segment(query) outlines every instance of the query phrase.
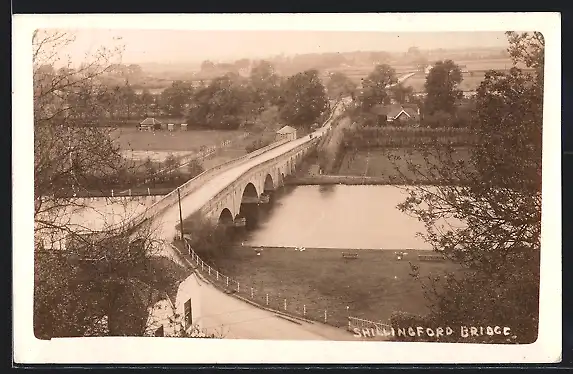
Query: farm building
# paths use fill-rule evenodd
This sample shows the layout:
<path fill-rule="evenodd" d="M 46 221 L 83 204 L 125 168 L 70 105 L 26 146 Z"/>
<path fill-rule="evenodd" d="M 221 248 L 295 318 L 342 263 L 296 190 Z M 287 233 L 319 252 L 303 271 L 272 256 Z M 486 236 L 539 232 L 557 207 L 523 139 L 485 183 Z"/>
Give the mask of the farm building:
<path fill-rule="evenodd" d="M 297 131 L 296 129 L 292 127 L 287 125 L 277 131 L 277 140 L 287 139 L 290 140 L 295 140 L 297 137 Z"/>
<path fill-rule="evenodd" d="M 411 125 L 415 127 L 419 125 L 420 119 L 420 110 L 418 106 L 414 104 L 394 104 L 392 105 L 377 105 L 372 108 L 371 112 L 379 117 L 383 117 L 388 122 L 392 122 L 395 124 L 407 124 Z"/>
<path fill-rule="evenodd" d="M 138 125 L 138 129 L 144 131 L 151 131 L 161 126 L 161 122 L 152 117 L 149 117 L 144 120 Z"/>

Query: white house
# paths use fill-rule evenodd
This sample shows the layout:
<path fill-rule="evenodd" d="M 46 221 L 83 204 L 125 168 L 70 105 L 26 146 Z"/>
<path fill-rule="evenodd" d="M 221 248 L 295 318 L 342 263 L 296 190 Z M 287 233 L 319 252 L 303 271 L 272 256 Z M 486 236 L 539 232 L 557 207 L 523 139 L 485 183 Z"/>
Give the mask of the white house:
<path fill-rule="evenodd" d="M 196 275 L 194 272 L 179 284 L 174 304 L 167 294 L 156 301 L 149 309 L 149 313 L 146 332 L 146 336 L 178 336 L 182 327 L 188 333 L 200 334 L 202 330 L 201 311 L 201 284 Z"/>
<path fill-rule="evenodd" d="M 277 141 L 282 139 L 295 140 L 297 137 L 297 131 L 296 129 L 292 127 L 287 125 L 277 131 Z"/>

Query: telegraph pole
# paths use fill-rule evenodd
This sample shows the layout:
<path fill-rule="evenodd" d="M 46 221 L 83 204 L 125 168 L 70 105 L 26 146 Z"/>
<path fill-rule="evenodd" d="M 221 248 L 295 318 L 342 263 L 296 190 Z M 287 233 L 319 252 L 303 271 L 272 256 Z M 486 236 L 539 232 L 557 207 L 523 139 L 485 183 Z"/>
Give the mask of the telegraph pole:
<path fill-rule="evenodd" d="M 180 225 L 181 239 L 182 243 L 184 241 L 183 232 L 183 225 L 182 214 L 181 201 L 180 194 L 180 190 L 178 187 L 177 191 L 178 197 L 179 213 L 180 219 Z"/>

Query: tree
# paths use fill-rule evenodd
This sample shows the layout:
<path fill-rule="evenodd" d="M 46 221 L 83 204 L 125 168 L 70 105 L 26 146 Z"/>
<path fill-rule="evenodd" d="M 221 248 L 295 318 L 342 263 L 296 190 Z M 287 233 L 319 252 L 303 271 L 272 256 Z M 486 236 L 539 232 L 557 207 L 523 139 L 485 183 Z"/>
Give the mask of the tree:
<path fill-rule="evenodd" d="M 411 86 L 405 86 L 402 84 L 398 84 L 390 88 L 392 97 L 395 101 L 401 104 L 408 102 L 412 99 L 413 95 L 413 87 Z"/>
<path fill-rule="evenodd" d="M 202 62 L 201 67 L 201 71 L 204 72 L 210 72 L 214 70 L 215 70 L 216 66 L 215 65 L 212 61 L 206 60 Z"/>
<path fill-rule="evenodd" d="M 135 219 L 128 209 L 120 220 L 102 223 L 102 227 L 95 229 L 73 221 L 74 217 L 96 210 L 84 201 L 70 197 L 70 192 L 77 193 L 88 190 L 90 181 L 114 176 L 126 166 L 119 149 L 114 142 L 108 129 L 90 123 L 110 110 L 109 91 L 102 81 L 120 50 L 101 48 L 87 58 L 86 62 L 74 68 L 71 63 L 55 72 L 45 66 L 64 62 L 63 50 L 75 41 L 73 34 L 57 31 L 36 30 L 33 35 L 34 176 L 34 235 L 35 239 L 34 310 L 34 331 L 38 338 L 113 334 L 118 335 L 141 333 L 140 315 L 148 310 L 144 300 L 132 297 L 140 288 L 137 277 L 156 248 L 153 227 L 147 222 Z M 102 326 L 101 320 L 108 319 L 107 327 Z"/>
<path fill-rule="evenodd" d="M 245 104 L 252 100 L 249 90 L 245 88 L 244 84 L 237 75 L 228 74 L 224 76 L 216 78 L 206 87 L 197 91 L 194 96 L 193 105 L 190 109 L 188 120 L 191 123 L 195 123 L 212 128 L 233 130 L 239 127 L 244 116 Z"/>
<path fill-rule="evenodd" d="M 237 60 L 236 60 L 234 64 L 235 64 L 236 68 L 241 69 L 245 69 L 249 67 L 251 63 L 251 62 L 249 59 L 245 58 Z"/>
<path fill-rule="evenodd" d="M 444 61 L 438 61 L 432 68 L 426 78 L 425 89 L 427 94 L 425 102 L 426 113 L 431 114 L 439 110 L 454 114 L 456 103 L 462 98 L 462 92 L 457 88 L 462 80 L 462 75 L 459 66 L 449 59 Z"/>
<path fill-rule="evenodd" d="M 262 60 L 252 68 L 250 76 L 250 83 L 252 87 L 255 101 L 259 105 L 262 110 L 275 100 L 278 92 L 277 92 L 279 84 L 279 77 L 271 63 L 267 61 Z"/>
<path fill-rule="evenodd" d="M 390 103 L 389 87 L 397 83 L 397 79 L 395 70 L 387 64 L 376 65 L 374 70 L 363 80 L 362 87 L 362 92 L 360 96 L 361 105 L 364 110 L 368 110 L 378 104 L 382 104 L 386 105 Z"/>
<path fill-rule="evenodd" d="M 479 326 L 493 323 L 511 327 L 511 336 L 482 336 L 472 339 L 477 342 L 508 342 L 530 343 L 536 340 L 538 321 L 541 214 L 541 149 L 543 84 L 541 75 L 527 73 L 515 67 L 508 72 L 489 71 L 479 88 L 476 101 L 476 143 L 469 159 L 462 163 L 455 159 L 451 147 L 436 147 L 432 150 L 439 156 L 439 161 L 424 169 L 431 170 L 433 179 L 439 179 L 442 183 L 439 187 L 429 188 L 418 185 L 409 189 L 409 197 L 399 206 L 402 210 L 417 217 L 426 224 L 427 232 L 423 236 L 435 249 L 462 266 L 463 272 L 438 276 L 423 282 L 430 308 L 428 320 L 441 326 Z M 543 39 L 532 37 L 528 34 L 518 39 L 512 38 L 513 33 L 508 33 L 514 63 L 526 63 L 543 68 L 543 52 L 539 52 L 533 61 L 531 55 L 517 50 L 544 51 Z M 440 230 L 438 223 L 442 220 L 460 220 L 462 224 Z M 422 175 L 424 171 L 410 163 L 413 170 Z M 405 178 L 404 182 L 408 184 L 412 180 Z"/>
<path fill-rule="evenodd" d="M 321 115 L 328 108 L 328 100 L 317 70 L 309 70 L 290 77 L 285 81 L 281 91 L 281 118 L 288 123 L 297 127 L 309 128 Z"/>
<path fill-rule="evenodd" d="M 330 76 L 326 86 L 328 93 L 331 98 L 336 99 L 346 96 L 352 95 L 356 91 L 357 85 L 344 74 L 340 72 L 335 72 Z"/>
<path fill-rule="evenodd" d="M 148 116 L 151 111 L 152 106 L 154 105 L 156 101 L 156 97 L 150 93 L 149 89 L 144 89 L 137 99 L 138 103 L 141 107 L 141 111 L 143 116 Z"/>
<path fill-rule="evenodd" d="M 192 84 L 178 80 L 173 82 L 171 86 L 165 89 L 161 94 L 161 99 L 162 105 L 169 115 L 176 116 L 182 116 L 186 105 L 191 102 L 194 92 Z"/>

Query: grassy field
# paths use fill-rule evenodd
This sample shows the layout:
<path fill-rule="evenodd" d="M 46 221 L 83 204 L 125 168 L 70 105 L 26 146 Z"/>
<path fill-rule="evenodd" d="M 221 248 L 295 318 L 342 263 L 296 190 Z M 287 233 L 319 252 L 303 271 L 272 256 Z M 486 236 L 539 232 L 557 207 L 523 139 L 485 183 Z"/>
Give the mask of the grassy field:
<path fill-rule="evenodd" d="M 194 130 L 184 131 L 176 131 L 170 132 L 165 130 L 150 132 L 144 131 L 140 131 L 135 128 L 122 128 L 114 131 L 112 135 L 116 140 L 121 148 L 125 150 L 168 151 L 180 152 L 184 151 L 189 152 L 196 152 L 203 146 L 211 146 L 220 144 L 223 140 L 234 139 L 245 132 L 241 131 Z"/>
<path fill-rule="evenodd" d="M 327 309 L 328 322 L 341 327 L 347 325 L 347 315 L 377 321 L 387 321 L 393 311 L 400 311 L 417 314 L 425 314 L 427 310 L 421 284 L 409 275 L 411 270 L 408 262 L 420 266 L 420 274 L 424 279 L 430 274 L 438 274 L 444 271 L 456 271 L 458 266 L 448 262 L 423 262 L 418 260 L 417 254 L 428 254 L 428 251 L 410 251 L 401 261 L 397 260 L 393 251 L 373 250 L 350 251 L 358 253 L 358 258 L 350 260 L 342 258 L 341 253 L 346 250 L 309 248 L 302 252 L 287 248 L 267 248 L 259 257 L 251 248 L 237 247 L 228 250 L 226 254 L 216 261 L 215 267 L 224 274 L 237 280 L 240 284 L 240 295 L 265 304 L 267 292 L 269 296 L 269 305 L 284 310 L 284 299 L 287 299 L 287 311 L 302 315 L 303 305 L 306 306 L 306 316 L 321 321 Z"/>
<path fill-rule="evenodd" d="M 376 149 L 352 152 L 346 152 L 340 168 L 337 174 L 342 175 L 356 176 L 377 177 L 384 176 L 388 178 L 397 177 L 401 174 L 396 170 L 396 165 L 407 177 L 414 177 L 413 172 L 409 171 L 407 160 L 418 166 L 423 170 L 427 164 L 425 160 L 422 152 L 414 149 L 390 149 L 386 150 Z M 469 149 L 461 147 L 456 149 L 454 155 L 454 159 L 459 160 L 467 160 L 469 157 Z M 398 157 L 399 159 L 395 161 L 392 157 Z M 433 163 L 436 159 L 429 160 Z"/>
<path fill-rule="evenodd" d="M 473 91 L 477 89 L 485 77 L 485 72 L 473 72 L 471 73 L 463 73 L 462 75 L 463 79 L 458 88 L 463 91 Z M 414 92 L 424 92 L 425 90 L 424 86 L 426 79 L 425 74 L 417 73 L 417 74 L 405 81 L 404 85 L 413 87 Z"/>

